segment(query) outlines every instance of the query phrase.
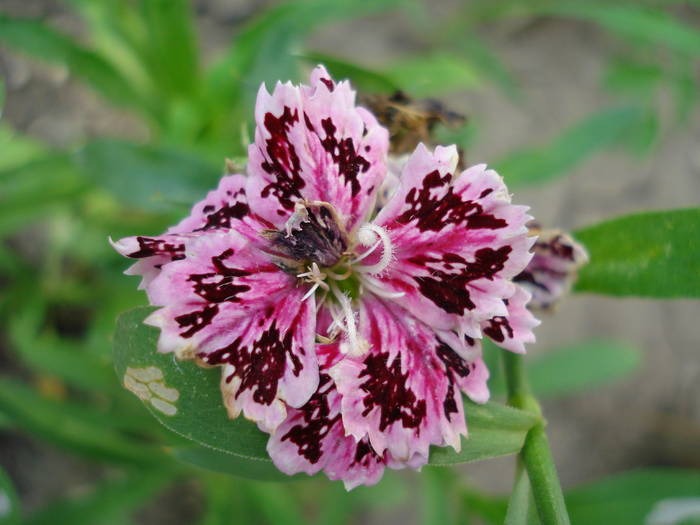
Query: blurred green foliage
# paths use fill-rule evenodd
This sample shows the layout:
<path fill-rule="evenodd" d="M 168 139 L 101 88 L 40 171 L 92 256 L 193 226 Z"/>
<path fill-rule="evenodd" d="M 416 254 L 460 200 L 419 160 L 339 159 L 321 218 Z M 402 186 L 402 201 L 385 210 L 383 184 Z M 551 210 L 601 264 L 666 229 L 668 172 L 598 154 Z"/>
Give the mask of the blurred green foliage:
<path fill-rule="evenodd" d="M 211 472 L 222 471 L 253 479 L 280 478 L 268 462 L 247 463 L 240 455 L 223 458 L 185 438 L 200 440 L 177 427 L 168 432 L 124 389 L 113 372 L 112 341 L 117 314 L 145 302 L 133 279 L 121 275 L 126 263 L 114 253 L 106 240 L 136 233 L 160 233 L 217 183 L 225 158 L 242 158 L 251 135 L 254 97 L 260 83 L 299 78 L 304 66 L 323 61 L 338 78 L 348 77 L 364 92 L 389 93 L 399 89 L 415 97 L 438 97 L 467 90 L 497 89 L 513 101 L 523 100 L 516 78 L 481 37 L 480 27 L 505 19 L 525 24 L 560 18 L 593 25 L 617 41 L 600 84 L 613 102 L 564 130 L 545 144 L 534 144 L 497 160 L 496 165 L 512 186 L 541 184 L 565 175 L 595 154 L 613 148 L 642 156 L 662 139 L 661 93 L 670 92 L 676 109 L 670 126 L 683 126 L 697 101 L 700 31 L 682 19 L 685 9 L 698 16 L 700 3 L 667 0 L 636 2 L 472 1 L 436 16 L 428 3 L 393 0 L 301 0 L 273 5 L 236 28 L 230 45 L 206 62 L 200 55 L 192 8 L 187 0 L 65 0 L 84 25 L 85 36 L 80 40 L 42 21 L 0 13 L 0 45 L 61 68 L 102 96 L 104 103 L 126 110 L 149 130 L 147 144 L 99 136 L 64 149 L 53 148 L 0 122 L 0 265 L 2 329 L 13 357 L 15 379 L 0 378 L 0 427 L 28 433 L 98 464 L 110 464 L 109 476 L 87 493 L 60 499 L 25 515 L 27 524 L 130 523 L 133 511 L 164 488 L 184 479 L 195 479 L 204 503 L 198 524 L 257 523 L 344 524 L 362 513 L 401 506 L 410 498 L 409 488 L 401 478 L 388 473 L 379 486 L 345 493 L 341 486 L 316 479 L 288 485 L 240 479 Z M 578 290 L 614 295 L 697 296 L 697 288 L 687 287 L 698 276 L 697 209 L 626 217 L 581 230 L 578 235 L 590 248 L 594 261 L 583 273 Z M 571 491 L 567 496 L 573 523 L 640 523 L 660 499 L 699 493 L 697 473 L 661 470 L 629 474 Z M 404 18 L 406 27 L 425 41 L 427 51 L 409 54 L 379 69 L 306 47 L 306 40 L 317 28 L 387 12 Z M 529 364 L 535 393 L 552 396 L 571 393 L 622 377 L 636 367 L 637 352 L 617 343 L 594 341 L 553 352 Z M 502 523 L 506 516 L 507 499 L 480 493 L 451 469 L 426 468 L 421 480 L 421 518 L 424 523 Z M 530 423 L 513 409 L 492 405 L 470 410 L 473 440 L 460 457 L 448 450 L 437 450 L 432 462 L 446 464 L 517 451 Z M 20 508 L 9 477 L 0 470 L 0 525 L 19 523 Z M 468 148 L 480 124 L 471 117 L 464 128 L 440 132 Z M 237 423 L 228 421 L 219 438 L 241 450 L 229 433 Z M 503 392 L 496 362 L 492 364 L 494 394 Z M 5 86 L 0 83 L 0 108 L 6 103 Z M 527 506 L 527 486 L 516 504 Z M 121 378 L 126 365 L 116 362 Z"/>

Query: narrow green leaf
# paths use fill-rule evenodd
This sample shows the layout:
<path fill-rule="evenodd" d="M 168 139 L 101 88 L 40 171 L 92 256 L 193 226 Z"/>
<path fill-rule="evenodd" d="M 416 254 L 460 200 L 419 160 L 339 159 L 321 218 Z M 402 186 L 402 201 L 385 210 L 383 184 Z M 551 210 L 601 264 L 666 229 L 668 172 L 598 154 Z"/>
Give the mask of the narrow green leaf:
<path fill-rule="evenodd" d="M 23 165 L 44 154 L 46 149 L 44 145 L 35 140 L 20 134 L 4 123 L 0 123 L 0 151 L 2 151 L 2 155 L 0 159 L 0 171 L 8 170 Z"/>
<path fill-rule="evenodd" d="M 156 449 L 138 442 L 129 440 L 104 424 L 104 415 L 93 412 L 83 404 L 78 405 L 65 401 L 55 401 L 46 399 L 30 388 L 16 381 L 0 377 L 0 411 L 9 416 L 14 423 L 36 436 L 69 450 L 98 460 L 146 466 L 163 465 L 165 456 Z"/>
<path fill-rule="evenodd" d="M 479 74 L 467 60 L 456 55 L 442 53 L 408 58 L 391 64 L 387 69 L 387 76 L 409 93 L 415 97 L 441 96 L 458 91 L 462 91 L 474 88 L 479 84 Z"/>
<path fill-rule="evenodd" d="M 0 525 L 17 525 L 20 523 L 21 513 L 20 503 L 12 481 L 7 473 L 0 466 Z"/>
<path fill-rule="evenodd" d="M 573 523 L 577 525 L 597 525 L 603 523 L 613 523 L 617 525 L 638 525 L 644 523 L 652 523 L 649 519 L 649 514 L 659 503 L 686 498 L 691 498 L 698 502 L 700 494 L 700 471 L 690 470 L 655 468 L 635 471 L 621 474 L 571 490 L 566 495 L 567 506 Z"/>
<path fill-rule="evenodd" d="M 594 2 L 560 2 L 544 9 L 547 13 L 563 16 L 579 18 L 597 23 L 616 34 L 634 41 L 667 47 L 679 53 L 690 55 L 700 56 L 700 31 L 685 23 L 675 18 L 669 13 L 663 10 L 628 4 L 617 4 Z"/>
<path fill-rule="evenodd" d="M 658 64 L 635 61 L 626 57 L 612 60 L 605 73 L 604 83 L 607 88 L 613 91 L 650 97 L 657 88 L 664 77 L 664 71 Z"/>
<path fill-rule="evenodd" d="M 454 507 L 454 502 L 452 497 L 454 496 L 455 480 L 450 478 L 448 469 L 425 468 L 422 472 L 421 479 L 421 496 L 420 509 L 422 518 L 420 522 L 424 525 L 447 525 L 456 523 L 453 514 Z"/>
<path fill-rule="evenodd" d="M 528 476 L 521 459 L 519 458 L 516 470 L 516 474 L 513 486 L 509 500 L 504 525 L 526 525 L 528 517 L 530 504 L 531 494 Z"/>
<path fill-rule="evenodd" d="M 194 17 L 188 0 L 144 0 L 140 2 L 141 10 L 148 36 L 148 46 L 145 50 L 154 83 L 167 93 L 184 97 L 191 96 L 197 91 L 198 69 L 198 52 L 193 25 Z"/>
<path fill-rule="evenodd" d="M 589 251 L 591 262 L 581 269 L 576 287 L 577 291 L 598 293 L 617 296 L 634 296 L 667 298 L 700 296 L 700 208 L 693 208 L 635 214 L 617 218 L 579 230 L 574 235 Z"/>
<path fill-rule="evenodd" d="M 548 351 L 542 355 L 525 361 L 525 365 L 532 392 L 539 398 L 555 397 L 591 389 L 614 381 L 627 375 L 636 369 L 640 361 L 640 354 L 636 349 L 619 343 L 607 341 L 588 341 L 573 345 Z M 502 378 L 496 378 L 490 385 L 492 394 L 496 395 L 506 393 Z"/>
<path fill-rule="evenodd" d="M 71 73 L 85 81 L 107 99 L 117 104 L 139 106 L 141 102 L 139 95 L 135 93 L 130 84 L 103 57 L 91 50 L 82 46 L 69 37 L 51 28 L 38 20 L 27 18 L 13 18 L 0 13 L 0 41 L 37 58 L 67 67 Z"/>
<path fill-rule="evenodd" d="M 393 7 L 401 0 L 383 0 L 375 2 L 365 2 L 361 0 L 297 0 L 276 5 L 253 20 L 236 36 L 230 48 L 224 56 L 213 68 L 207 82 L 210 90 L 231 103 L 236 100 L 244 93 L 243 103 L 248 104 L 261 82 L 273 82 L 277 80 L 294 80 L 297 76 L 296 56 L 303 39 L 321 24 L 337 20 L 347 20 Z"/>
<path fill-rule="evenodd" d="M 364 93 L 376 93 L 391 94 L 401 89 L 401 86 L 393 80 L 389 76 L 344 60 L 321 53 L 317 52 L 307 52 L 299 56 L 312 66 L 319 64 L 323 64 L 328 70 L 331 75 L 337 80 L 349 79 L 352 83 L 353 87 Z"/>
<path fill-rule="evenodd" d="M 77 161 L 89 177 L 97 184 L 109 191 L 126 206 L 148 211 L 162 212 L 186 209 L 195 201 L 204 196 L 208 190 L 215 188 L 221 175 L 221 171 L 198 157 L 168 149 L 151 146 L 142 146 L 115 140 L 99 140 L 87 144 L 77 155 Z"/>
<path fill-rule="evenodd" d="M 644 109 L 637 107 L 614 107 L 588 117 L 565 131 L 556 139 L 544 147 L 519 150 L 496 162 L 495 169 L 503 176 L 510 187 L 542 183 L 566 174 L 589 157 L 606 149 L 619 145 L 626 135 L 637 130 L 648 118 L 648 114 Z"/>
<path fill-rule="evenodd" d="M 85 495 L 58 500 L 29 516 L 23 525 L 74 525 L 79 523 L 94 525 L 108 525 L 127 522 L 134 510 L 148 501 L 169 482 L 173 480 L 171 473 L 155 470 L 134 472 L 122 479 L 104 482 L 98 485 Z"/>
<path fill-rule="evenodd" d="M 0 184 L 2 188 L 0 195 L 0 236 L 25 226 L 31 221 L 60 205 L 71 201 L 83 193 L 89 186 L 68 155 L 61 153 L 49 153 L 24 164 L 0 171 Z"/>
<path fill-rule="evenodd" d="M 93 354 L 86 353 L 73 341 L 67 341 L 50 332 L 42 331 L 40 324 L 43 320 L 24 307 L 20 315 L 14 315 L 9 319 L 7 331 L 14 350 L 19 359 L 36 371 L 47 373 L 60 378 L 73 386 L 87 390 L 115 393 L 115 383 L 113 373 L 108 363 L 100 360 Z"/>
<path fill-rule="evenodd" d="M 467 438 L 462 438 L 461 451 L 457 452 L 450 447 L 432 448 L 430 456 L 429 465 L 447 465 L 468 462 L 517 453 L 521 449 L 528 431 L 540 420 L 534 414 L 492 402 L 481 405 L 465 400 L 465 411 L 469 434 Z"/>

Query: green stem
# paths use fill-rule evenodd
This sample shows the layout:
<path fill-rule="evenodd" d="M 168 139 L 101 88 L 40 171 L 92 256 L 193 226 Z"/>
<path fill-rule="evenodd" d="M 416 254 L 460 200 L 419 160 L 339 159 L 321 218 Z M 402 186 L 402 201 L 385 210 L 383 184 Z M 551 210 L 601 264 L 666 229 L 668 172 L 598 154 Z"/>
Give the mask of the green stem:
<path fill-rule="evenodd" d="M 509 500 L 504 525 L 526 525 L 528 520 L 528 510 L 530 498 L 530 489 L 528 476 L 523 463 L 522 458 L 518 457 L 516 469 L 515 479 L 512 492 Z"/>
<path fill-rule="evenodd" d="M 545 431 L 544 421 L 540 421 L 529 431 L 520 455 L 527 471 L 535 503 L 542 525 L 569 525 L 570 523 L 556 469 Z M 505 351 L 502 355 L 508 395 L 508 403 L 514 407 L 540 414 L 541 410 L 538 402 L 532 395 L 529 388 L 521 356 Z"/>

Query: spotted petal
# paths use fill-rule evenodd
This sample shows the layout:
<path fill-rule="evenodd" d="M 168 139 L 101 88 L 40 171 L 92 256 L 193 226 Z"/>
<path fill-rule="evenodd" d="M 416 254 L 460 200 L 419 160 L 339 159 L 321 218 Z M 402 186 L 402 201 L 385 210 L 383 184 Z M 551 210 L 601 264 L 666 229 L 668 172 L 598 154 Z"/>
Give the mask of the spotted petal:
<path fill-rule="evenodd" d="M 205 199 L 194 205 L 189 216 L 160 236 L 136 236 L 124 238 L 111 244 L 123 256 L 139 260 L 125 272 L 130 275 L 141 275 L 143 279 L 139 287 L 145 289 L 159 273 L 162 267 L 170 262 L 184 258 L 186 244 L 199 237 L 205 232 L 220 229 L 237 231 L 248 239 L 255 242 L 260 238 L 257 234 L 262 229 L 271 226 L 263 220 L 250 212 L 245 194 L 245 177 L 241 175 L 229 175 L 222 178 L 217 189 L 208 193 Z"/>
<path fill-rule="evenodd" d="M 385 173 L 384 161 L 388 148 L 388 133 L 367 110 L 355 106 L 355 94 L 347 81 L 335 83 L 320 65 L 311 73 L 311 86 L 295 86 L 290 83 L 278 83 L 271 95 L 261 85 L 256 104 L 256 123 L 255 142 L 250 146 L 248 167 L 250 176 L 247 189 L 250 205 L 255 211 L 280 229 L 294 210 L 295 203 L 303 199 L 330 202 L 344 219 L 344 225 L 349 232 L 369 212 Z"/>
<path fill-rule="evenodd" d="M 311 475 L 323 470 L 331 480 L 343 480 L 347 489 L 360 485 L 373 485 L 381 479 L 387 460 L 388 453 L 378 455 L 365 438 L 359 441 L 351 436 L 347 436 L 341 417 L 341 397 L 337 391 L 333 380 L 328 373 L 328 369 L 341 358 L 337 344 L 319 345 L 318 354 L 321 365 L 321 372 L 318 390 L 304 406 L 298 409 L 289 409 L 286 420 L 271 434 L 267 449 L 276 466 L 284 473 L 291 475 L 301 472 Z"/>
<path fill-rule="evenodd" d="M 438 338 L 432 329 L 400 308 L 376 298 L 366 297 L 361 303 L 359 332 L 370 344 L 370 350 L 363 356 L 345 358 L 331 369 L 331 374 L 342 397 L 342 414 L 346 432 L 358 441 L 367 435 L 372 448 L 379 453 L 387 451 L 395 461 L 417 465 L 427 462 L 429 447 L 449 445 L 460 450 L 460 435 L 466 435 L 466 426 L 460 389 L 468 389 L 483 401 L 486 376 L 482 364 L 468 363 L 462 359 L 446 344 Z M 472 380 L 468 377 L 477 369 L 476 378 Z"/>
<path fill-rule="evenodd" d="M 452 176 L 457 164 L 456 147 L 437 147 L 433 153 L 420 144 L 404 167 L 399 186 L 374 222 L 387 230 L 393 246 L 394 261 L 380 277 L 383 289 L 404 294 L 397 302 L 435 328 L 445 330 L 457 329 L 473 337 L 480 337 L 479 322 L 508 312 L 503 300 L 513 295 L 514 289 L 511 279 L 524 269 L 531 257 L 529 249 L 535 239 L 527 236 L 527 207 L 512 205 L 501 178 L 483 165 L 472 167 L 457 177 Z"/>
<path fill-rule="evenodd" d="M 150 303 L 163 307 L 152 314 L 145 322 L 161 329 L 157 348 L 162 352 L 173 352 L 180 358 L 197 357 L 210 365 L 223 365 L 222 389 L 225 403 L 232 418 L 243 412 L 245 416 L 258 422 L 264 429 L 272 429 L 282 421 L 286 414 L 285 404 L 296 407 L 303 405 L 315 391 L 318 380 L 318 368 L 313 350 L 315 329 L 315 304 L 313 298 L 301 301 L 307 287 L 296 286 L 295 279 L 282 271 L 259 252 L 257 248 L 237 233 L 219 231 L 206 234 L 187 247 L 187 258 L 166 265 L 148 288 Z"/>
<path fill-rule="evenodd" d="M 528 304 L 528 308 L 535 310 L 551 310 L 560 299 L 568 293 L 577 276 L 577 272 L 580 267 L 588 262 L 588 255 L 584 247 L 565 233 L 557 230 L 541 230 L 534 228 L 539 237 L 533 247 L 534 256 L 525 270 L 515 277 L 514 281 L 518 283 L 532 294 L 532 298 Z"/>
<path fill-rule="evenodd" d="M 507 314 L 503 316 L 496 316 L 482 323 L 483 333 L 488 336 L 497 344 L 503 348 L 518 353 L 525 353 L 525 343 L 531 343 L 535 341 L 535 336 L 532 329 L 540 324 L 527 307 L 531 297 L 530 293 L 516 284 L 516 290 L 513 296 L 506 300 Z"/>

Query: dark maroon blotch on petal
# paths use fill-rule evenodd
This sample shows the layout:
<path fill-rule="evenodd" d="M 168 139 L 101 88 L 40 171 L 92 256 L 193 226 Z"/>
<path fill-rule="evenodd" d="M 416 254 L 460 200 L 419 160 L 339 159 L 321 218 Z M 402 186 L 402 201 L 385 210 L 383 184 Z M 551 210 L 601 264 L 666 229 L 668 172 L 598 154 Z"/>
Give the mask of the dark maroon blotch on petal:
<path fill-rule="evenodd" d="M 472 201 L 463 201 L 460 196 L 454 193 L 453 187 L 449 185 L 453 175 L 449 173 L 442 177 L 437 169 L 425 176 L 420 189 L 414 187 L 406 194 L 405 201 L 409 208 L 395 219 L 399 224 L 407 224 L 416 219 L 416 227 L 423 232 L 428 230 L 437 232 L 449 225 L 463 225 L 468 229 L 499 229 L 507 226 L 506 221 L 484 212 L 483 207 L 479 203 Z M 446 187 L 446 193 L 441 197 L 434 195 L 436 188 Z"/>
<path fill-rule="evenodd" d="M 322 448 L 323 441 L 334 425 L 339 423 L 341 417 L 339 413 L 331 418 L 328 397 L 329 392 L 334 389 L 331 378 L 326 374 L 321 374 L 318 390 L 301 409 L 303 420 L 303 424 L 294 425 L 281 439 L 282 441 L 289 440 L 297 446 L 299 454 L 314 465 L 319 461 L 323 453 Z"/>
<path fill-rule="evenodd" d="M 249 276 L 250 272 L 226 266 L 223 261 L 233 256 L 234 252 L 232 249 L 227 249 L 219 255 L 211 258 L 215 271 L 201 274 L 196 274 L 190 275 L 187 280 L 193 283 L 193 289 L 195 293 L 207 301 L 215 303 L 226 302 L 240 302 L 238 295 L 251 289 L 249 285 L 235 284 L 235 278 Z"/>
<path fill-rule="evenodd" d="M 287 356 L 291 361 L 293 374 L 297 377 L 303 368 L 299 358 L 292 350 L 294 325 L 284 333 L 280 332 L 274 320 L 267 330 L 263 331 L 257 339 L 249 346 L 242 345 L 242 337 L 238 337 L 230 344 L 209 354 L 200 354 L 199 358 L 206 358 L 206 362 L 211 365 L 230 364 L 235 368 L 234 372 L 226 378 L 227 383 L 231 381 L 234 376 L 240 378 L 241 382 L 236 395 L 236 399 L 246 390 L 253 390 L 253 401 L 269 406 L 277 397 L 278 383 L 285 373 L 287 365 Z"/>
<path fill-rule="evenodd" d="M 183 259 L 185 247 L 183 243 L 177 242 L 172 242 L 162 238 L 153 238 L 138 236 L 136 239 L 139 246 L 139 250 L 127 255 L 127 257 L 134 258 L 143 258 L 158 255 L 166 255 L 170 256 L 172 260 L 176 260 Z"/>
<path fill-rule="evenodd" d="M 389 353 L 371 353 L 364 359 L 364 368 L 358 376 L 368 378 L 359 386 L 366 394 L 363 400 L 364 409 L 361 415 L 366 416 L 375 408 L 379 408 L 380 412 L 379 430 L 383 431 L 390 425 L 400 422 L 404 428 L 418 428 L 426 415 L 426 402 L 423 398 L 419 400 L 413 391 L 407 387 L 408 372 L 402 374 L 400 354 L 395 357 L 391 365 L 388 364 Z"/>
<path fill-rule="evenodd" d="M 271 135 L 266 141 L 267 160 L 261 164 L 262 169 L 269 174 L 275 176 L 275 181 L 265 186 L 261 192 L 262 198 L 267 198 L 270 194 L 274 195 L 285 209 L 292 210 L 294 206 L 293 197 L 301 197 L 300 190 L 306 185 L 300 174 L 301 170 L 300 160 L 294 146 L 289 139 L 289 132 L 294 123 L 299 121 L 298 111 L 285 107 L 282 114 L 278 118 L 269 112 L 264 115 L 264 126 Z M 279 215 L 284 215 L 283 210 L 278 210 Z"/>
<path fill-rule="evenodd" d="M 482 330 L 483 332 L 496 342 L 502 343 L 506 338 L 512 339 L 514 335 L 514 332 L 507 318 L 503 316 L 496 316 L 488 321 L 488 326 Z"/>
<path fill-rule="evenodd" d="M 441 258 L 425 255 L 416 256 L 407 260 L 412 263 L 425 268 L 430 272 L 430 276 L 423 276 L 413 277 L 417 284 L 421 293 L 439 307 L 449 313 L 460 315 L 464 314 L 466 310 L 473 310 L 476 306 L 471 299 L 467 286 L 472 281 L 483 278 L 492 279 L 496 273 L 502 270 L 512 250 L 510 246 L 504 246 L 496 250 L 489 248 L 482 248 L 475 253 L 475 261 L 469 262 L 457 254 L 449 253 L 443 254 Z M 448 273 L 455 270 L 458 272 Z"/>
<path fill-rule="evenodd" d="M 175 317 L 175 320 L 180 328 L 186 328 L 188 329 L 180 333 L 180 336 L 184 338 L 189 338 L 210 324 L 219 311 L 219 306 L 216 304 L 206 306 L 201 310 L 195 311 Z"/>
<path fill-rule="evenodd" d="M 360 192 L 360 183 L 358 179 L 359 173 L 363 173 L 368 171 L 371 165 L 364 157 L 357 153 L 355 144 L 352 138 L 337 139 L 336 134 L 337 128 L 329 117 L 321 121 L 322 126 L 326 136 L 321 142 L 323 147 L 331 156 L 333 160 L 338 166 L 339 176 L 343 177 L 346 185 L 350 184 L 352 197 L 355 197 Z"/>

